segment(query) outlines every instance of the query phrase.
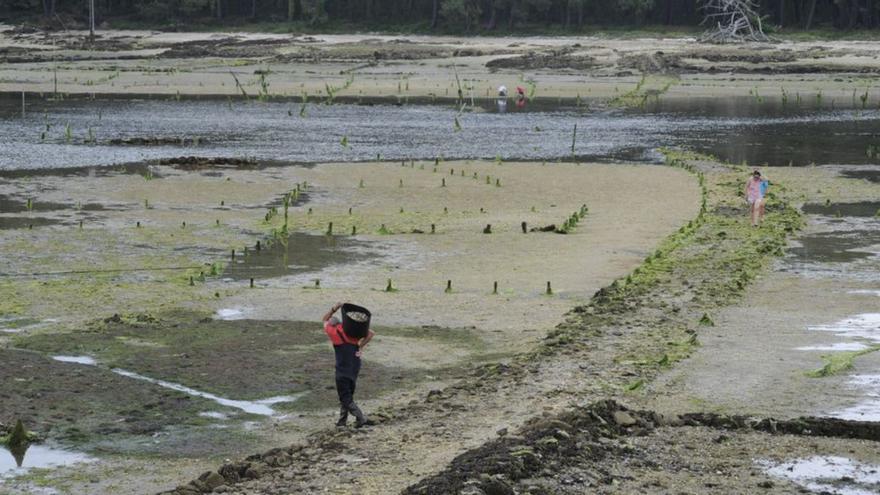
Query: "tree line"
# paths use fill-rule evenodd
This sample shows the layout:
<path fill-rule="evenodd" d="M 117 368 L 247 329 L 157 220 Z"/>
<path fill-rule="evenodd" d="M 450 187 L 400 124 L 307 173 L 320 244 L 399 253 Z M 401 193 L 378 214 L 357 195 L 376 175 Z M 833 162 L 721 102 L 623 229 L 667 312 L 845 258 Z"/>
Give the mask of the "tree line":
<path fill-rule="evenodd" d="M 698 0 L 94 0 L 98 22 L 121 20 L 137 22 L 147 26 L 184 28 L 189 24 L 231 24 L 247 22 L 299 22 L 318 27 L 334 23 L 377 28 L 413 27 L 417 29 L 489 34 L 494 31 L 541 30 L 578 32 L 586 26 L 635 26 L 650 25 L 697 26 L 702 19 Z M 839 29 L 876 28 L 880 19 L 880 0 L 762 0 L 759 5 L 759 12 L 765 25 L 796 29 L 831 26 Z M 0 0 L 0 16 L 8 20 L 42 17 L 48 23 L 63 19 L 87 20 L 89 0 Z"/>

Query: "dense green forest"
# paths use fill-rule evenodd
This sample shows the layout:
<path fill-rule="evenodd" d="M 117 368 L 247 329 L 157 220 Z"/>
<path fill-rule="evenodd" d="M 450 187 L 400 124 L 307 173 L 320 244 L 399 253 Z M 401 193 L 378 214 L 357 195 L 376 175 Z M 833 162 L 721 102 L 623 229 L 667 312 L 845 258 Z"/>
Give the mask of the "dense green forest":
<path fill-rule="evenodd" d="M 319 27 L 323 25 L 347 25 L 391 29 L 404 26 L 450 32 L 489 33 L 496 31 L 513 31 L 526 28 L 553 31 L 577 31 L 586 26 L 632 26 L 655 25 L 695 26 L 701 22 L 700 0 L 94 0 L 98 25 L 140 25 L 161 28 L 183 28 L 191 26 L 231 25 L 259 22 L 294 22 Z M 793 29 L 827 26 L 841 29 L 876 28 L 880 17 L 880 0 L 771 0 L 758 3 L 764 25 Z M 88 17 L 88 0 L 0 0 L 0 18 L 13 22 L 24 20 L 41 23 L 48 27 L 67 21 L 84 22 Z"/>

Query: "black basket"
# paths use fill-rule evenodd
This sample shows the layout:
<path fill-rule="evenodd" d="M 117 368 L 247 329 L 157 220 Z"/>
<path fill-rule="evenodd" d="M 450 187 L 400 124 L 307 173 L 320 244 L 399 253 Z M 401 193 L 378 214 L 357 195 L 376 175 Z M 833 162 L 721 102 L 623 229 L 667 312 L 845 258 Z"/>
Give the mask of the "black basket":
<path fill-rule="evenodd" d="M 341 307 L 343 330 L 349 337 L 357 339 L 366 337 L 370 326 L 371 316 L 370 311 L 363 307 L 347 303 Z M 355 321 L 347 315 L 352 311 L 364 313 L 368 319 L 364 322 Z"/>

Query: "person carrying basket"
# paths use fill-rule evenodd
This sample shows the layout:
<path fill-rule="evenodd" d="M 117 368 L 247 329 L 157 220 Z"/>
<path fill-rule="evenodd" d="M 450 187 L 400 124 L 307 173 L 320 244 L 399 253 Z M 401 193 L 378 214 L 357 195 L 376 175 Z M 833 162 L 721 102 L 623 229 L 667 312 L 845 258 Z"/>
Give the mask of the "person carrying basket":
<path fill-rule="evenodd" d="M 333 346 L 335 357 L 335 380 L 340 406 L 339 417 L 335 426 L 344 427 L 347 423 L 348 415 L 352 414 L 355 418 L 357 428 L 367 425 L 372 424 L 353 400 L 361 364 L 361 357 L 363 350 L 376 334 L 369 328 L 371 315 L 369 311 L 362 307 L 347 303 L 336 303 L 323 317 L 324 329 Z M 341 309 L 342 321 L 333 315 Z"/>

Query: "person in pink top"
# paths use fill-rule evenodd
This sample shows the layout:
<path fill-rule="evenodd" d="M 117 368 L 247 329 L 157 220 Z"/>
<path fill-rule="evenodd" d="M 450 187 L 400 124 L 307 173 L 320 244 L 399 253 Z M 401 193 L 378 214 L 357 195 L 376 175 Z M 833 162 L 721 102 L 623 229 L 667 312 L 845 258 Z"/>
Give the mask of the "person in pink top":
<path fill-rule="evenodd" d="M 745 196 L 749 206 L 749 211 L 752 225 L 756 227 L 763 221 L 764 213 L 764 198 L 768 183 L 761 175 L 759 171 L 755 170 L 750 178 L 747 182 L 745 188 Z"/>

